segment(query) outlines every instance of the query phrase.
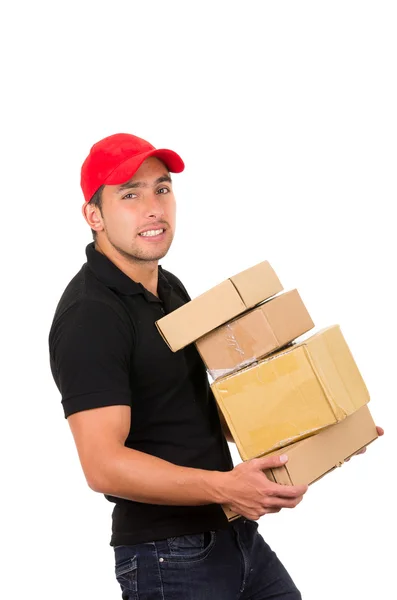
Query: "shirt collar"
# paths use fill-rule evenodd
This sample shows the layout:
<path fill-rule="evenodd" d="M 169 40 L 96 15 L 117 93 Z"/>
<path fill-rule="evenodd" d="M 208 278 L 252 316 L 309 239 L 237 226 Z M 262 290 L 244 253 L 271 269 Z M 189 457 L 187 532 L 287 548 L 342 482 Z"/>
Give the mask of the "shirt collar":
<path fill-rule="evenodd" d="M 144 295 L 147 301 L 152 302 L 161 302 L 161 300 L 148 291 L 142 284 L 131 279 L 103 254 L 95 249 L 95 243 L 91 242 L 86 248 L 87 262 L 88 266 L 97 278 L 108 287 L 125 295 L 133 295 L 140 294 Z M 158 283 L 159 293 L 162 297 L 162 291 L 168 291 L 171 287 L 162 271 L 162 267 L 159 265 L 159 272 Z"/>

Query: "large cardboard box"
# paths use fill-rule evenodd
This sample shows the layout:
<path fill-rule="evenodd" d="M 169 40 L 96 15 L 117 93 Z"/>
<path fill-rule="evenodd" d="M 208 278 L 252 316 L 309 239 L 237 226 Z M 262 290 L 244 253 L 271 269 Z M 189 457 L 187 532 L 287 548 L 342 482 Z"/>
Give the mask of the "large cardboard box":
<path fill-rule="evenodd" d="M 169 314 L 157 321 L 156 325 L 164 340 L 173 351 L 177 351 L 247 310 L 282 291 L 283 287 L 268 261 L 264 261 L 228 279 Z"/>
<path fill-rule="evenodd" d="M 378 437 L 375 424 L 367 406 L 363 406 L 344 420 L 322 431 L 317 434 L 274 452 L 269 455 L 288 454 L 289 460 L 285 465 L 276 469 L 270 469 L 263 471 L 270 480 L 280 484 L 293 485 L 310 485 L 337 467 L 343 465 L 344 461 L 364 447 L 368 445 Z M 239 516 L 224 505 L 223 508 L 230 521 Z"/>
<path fill-rule="evenodd" d="M 273 354 L 254 365 L 234 373 L 211 384 L 215 397 L 243 460 L 263 455 L 313 434 L 326 427 L 342 420 L 369 401 L 369 393 L 338 324 L 324 329 L 305 339 Z"/>
<path fill-rule="evenodd" d="M 196 341 L 197 348 L 203 359 L 211 376 L 215 380 L 245 367 L 288 344 L 315 326 L 302 300 L 298 291 L 295 289 L 278 295 L 230 322 L 223 325 Z"/>

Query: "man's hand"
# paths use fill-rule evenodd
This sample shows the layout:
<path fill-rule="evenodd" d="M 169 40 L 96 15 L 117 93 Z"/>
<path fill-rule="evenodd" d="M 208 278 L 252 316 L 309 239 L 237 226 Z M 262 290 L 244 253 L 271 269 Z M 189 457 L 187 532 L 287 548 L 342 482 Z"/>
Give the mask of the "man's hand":
<path fill-rule="evenodd" d="M 377 433 L 379 437 L 384 435 L 384 430 L 380 426 L 376 426 Z M 362 454 L 366 452 L 367 448 L 368 447 L 363 447 L 363 448 L 354 454 L 352 455 L 354 456 Z M 350 457 L 346 459 L 345 462 L 347 462 L 349 461 L 351 457 Z"/>
<path fill-rule="evenodd" d="M 269 480 L 263 472 L 266 469 L 280 467 L 286 463 L 289 458 L 285 455 L 253 459 L 237 465 L 233 470 L 223 474 L 223 478 L 220 486 L 221 502 L 235 512 L 249 519 L 256 520 L 265 514 L 278 512 L 283 508 L 293 508 L 299 504 L 308 488 L 308 485 L 293 486 L 277 484 Z"/>

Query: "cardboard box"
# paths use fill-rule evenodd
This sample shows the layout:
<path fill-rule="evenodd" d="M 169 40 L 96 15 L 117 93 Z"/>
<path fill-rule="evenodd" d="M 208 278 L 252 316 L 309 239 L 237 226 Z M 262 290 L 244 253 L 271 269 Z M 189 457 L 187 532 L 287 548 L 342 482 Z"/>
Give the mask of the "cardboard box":
<path fill-rule="evenodd" d="M 343 465 L 344 461 L 363 448 L 368 445 L 378 437 L 375 424 L 367 406 L 363 406 L 344 420 L 322 431 L 317 434 L 274 452 L 270 455 L 288 454 L 289 460 L 285 465 L 276 469 L 269 469 L 264 471 L 267 477 L 276 483 L 290 485 L 310 485 L 337 467 Z M 225 505 L 223 508 L 230 521 L 239 516 Z"/>
<path fill-rule="evenodd" d="M 342 420 L 369 401 L 369 396 L 367 388 L 338 325 L 334 325 L 320 331 L 308 338 L 273 354 L 254 365 L 230 375 L 211 384 L 215 397 L 243 460 L 263 455 L 313 434 L 326 427 Z"/>
<path fill-rule="evenodd" d="M 283 287 L 269 262 L 265 261 L 230 278 L 204 293 L 156 322 L 158 330 L 167 344 L 174 352 L 184 347 L 223 324 L 249 309 L 282 291 Z"/>
<path fill-rule="evenodd" d="M 196 346 L 206 365 L 211 377 L 215 380 L 247 366 L 286 345 L 313 328 L 314 324 L 298 292 L 296 289 L 279 295 L 269 300 L 232 321 L 221 326 L 198 340 Z"/>

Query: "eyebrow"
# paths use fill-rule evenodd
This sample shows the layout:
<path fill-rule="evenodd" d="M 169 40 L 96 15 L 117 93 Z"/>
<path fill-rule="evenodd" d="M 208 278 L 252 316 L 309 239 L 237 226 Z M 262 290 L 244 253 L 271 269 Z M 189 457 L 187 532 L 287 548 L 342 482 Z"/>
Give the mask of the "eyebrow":
<path fill-rule="evenodd" d="M 133 189 L 137 188 L 148 187 L 149 186 L 145 183 L 141 182 L 133 182 L 129 180 L 118 187 L 117 193 L 121 192 L 127 189 Z M 172 183 L 172 178 L 168 175 L 163 175 L 155 180 L 154 185 L 157 185 L 164 182 Z"/>

